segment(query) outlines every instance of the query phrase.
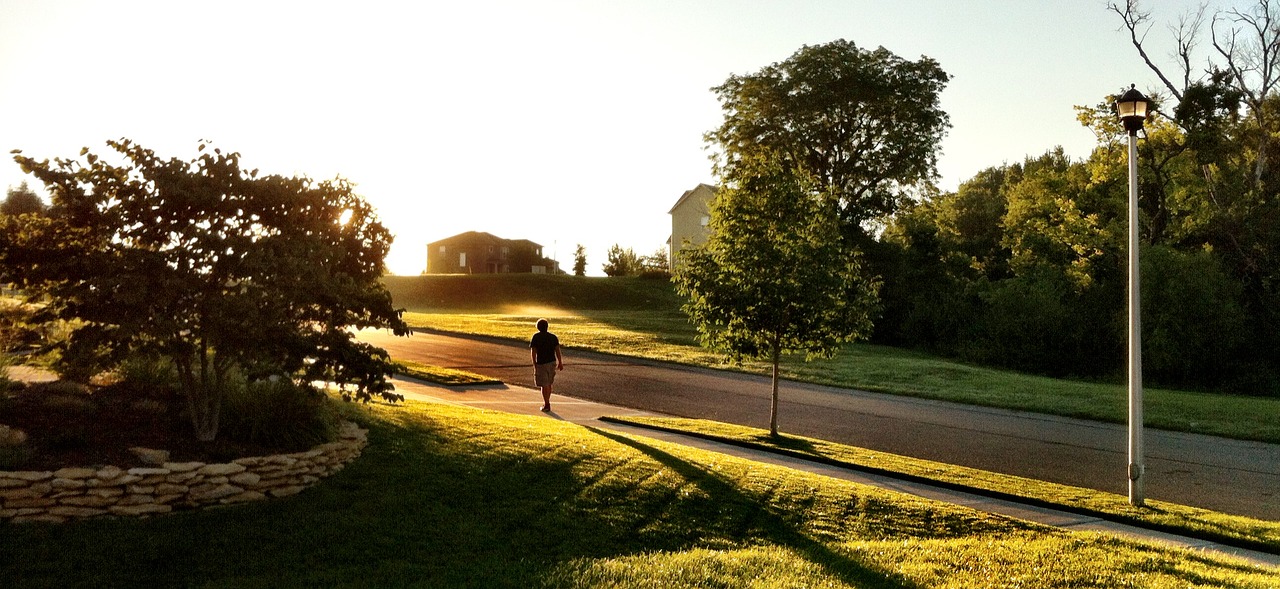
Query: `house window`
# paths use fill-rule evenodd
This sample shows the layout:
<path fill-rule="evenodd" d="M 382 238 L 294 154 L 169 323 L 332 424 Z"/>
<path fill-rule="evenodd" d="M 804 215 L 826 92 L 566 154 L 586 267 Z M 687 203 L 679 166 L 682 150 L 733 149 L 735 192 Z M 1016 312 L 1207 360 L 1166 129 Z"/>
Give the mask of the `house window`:
<path fill-rule="evenodd" d="M 459 257 L 459 267 L 467 267 L 466 252 L 460 252 Z"/>
<path fill-rule="evenodd" d="M 445 254 L 447 250 L 447 246 L 442 245 L 440 246 L 439 247 L 439 253 L 444 254 Z"/>
<path fill-rule="evenodd" d="M 704 214 L 701 218 L 700 223 L 702 227 L 706 227 L 709 225 L 710 217 Z"/>

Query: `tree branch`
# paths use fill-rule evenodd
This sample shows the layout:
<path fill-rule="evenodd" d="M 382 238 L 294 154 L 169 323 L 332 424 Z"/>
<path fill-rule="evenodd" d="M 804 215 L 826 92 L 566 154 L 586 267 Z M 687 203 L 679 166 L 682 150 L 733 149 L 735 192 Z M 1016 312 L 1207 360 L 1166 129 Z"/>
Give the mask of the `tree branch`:
<path fill-rule="evenodd" d="M 1139 38 L 1137 29 L 1150 21 L 1150 13 L 1141 11 L 1137 5 L 1137 0 L 1126 0 L 1124 8 L 1122 8 L 1114 2 L 1108 3 L 1108 9 L 1120 16 L 1125 27 L 1130 33 L 1131 41 L 1141 57 L 1147 65 L 1160 79 L 1171 93 L 1180 101 L 1182 100 L 1183 92 L 1176 88 L 1157 65 L 1149 57 L 1143 46 L 1146 34 L 1149 30 L 1149 24 Z"/>

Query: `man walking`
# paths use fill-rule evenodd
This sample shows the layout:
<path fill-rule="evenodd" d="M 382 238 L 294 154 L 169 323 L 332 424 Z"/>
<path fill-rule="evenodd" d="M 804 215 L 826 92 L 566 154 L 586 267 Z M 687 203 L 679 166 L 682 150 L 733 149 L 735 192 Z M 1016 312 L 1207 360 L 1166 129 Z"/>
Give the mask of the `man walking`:
<path fill-rule="evenodd" d="M 546 412 L 551 411 L 550 398 L 556 373 L 564 368 L 558 337 L 548 331 L 549 323 L 546 319 L 539 319 L 536 324 L 537 331 L 532 337 L 530 343 L 531 355 L 535 370 L 535 385 L 540 388 L 544 402 L 541 411 Z"/>

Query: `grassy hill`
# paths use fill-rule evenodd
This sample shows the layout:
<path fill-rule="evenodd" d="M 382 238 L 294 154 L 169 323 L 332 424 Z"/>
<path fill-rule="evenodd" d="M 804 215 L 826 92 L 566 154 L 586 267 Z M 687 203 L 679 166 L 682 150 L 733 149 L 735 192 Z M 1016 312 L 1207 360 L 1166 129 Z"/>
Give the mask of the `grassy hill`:
<path fill-rule="evenodd" d="M 681 303 L 669 281 L 634 277 L 619 278 L 524 274 L 489 274 L 485 275 L 450 275 L 388 276 L 383 280 L 393 297 L 394 305 L 416 312 L 478 311 L 491 312 L 509 312 L 528 307 L 577 310 L 619 310 L 678 311 Z"/>

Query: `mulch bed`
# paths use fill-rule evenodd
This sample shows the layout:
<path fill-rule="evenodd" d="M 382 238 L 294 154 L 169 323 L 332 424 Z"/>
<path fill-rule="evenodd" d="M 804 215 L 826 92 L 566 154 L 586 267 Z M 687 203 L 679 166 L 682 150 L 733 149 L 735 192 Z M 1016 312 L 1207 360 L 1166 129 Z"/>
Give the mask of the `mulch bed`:
<path fill-rule="evenodd" d="M 221 462 L 244 456 L 272 454 L 276 449 L 256 445 L 221 440 L 204 444 L 196 440 L 181 398 L 174 391 L 137 391 L 123 385 L 89 386 L 63 382 L 29 384 L 0 393 L 0 423 L 25 432 L 29 438 L 18 451 L 0 446 L 0 470 L 55 470 L 66 467 L 97 467 L 111 465 L 126 468 L 145 465 L 128 449 L 138 447 L 170 451 L 170 461 Z"/>

